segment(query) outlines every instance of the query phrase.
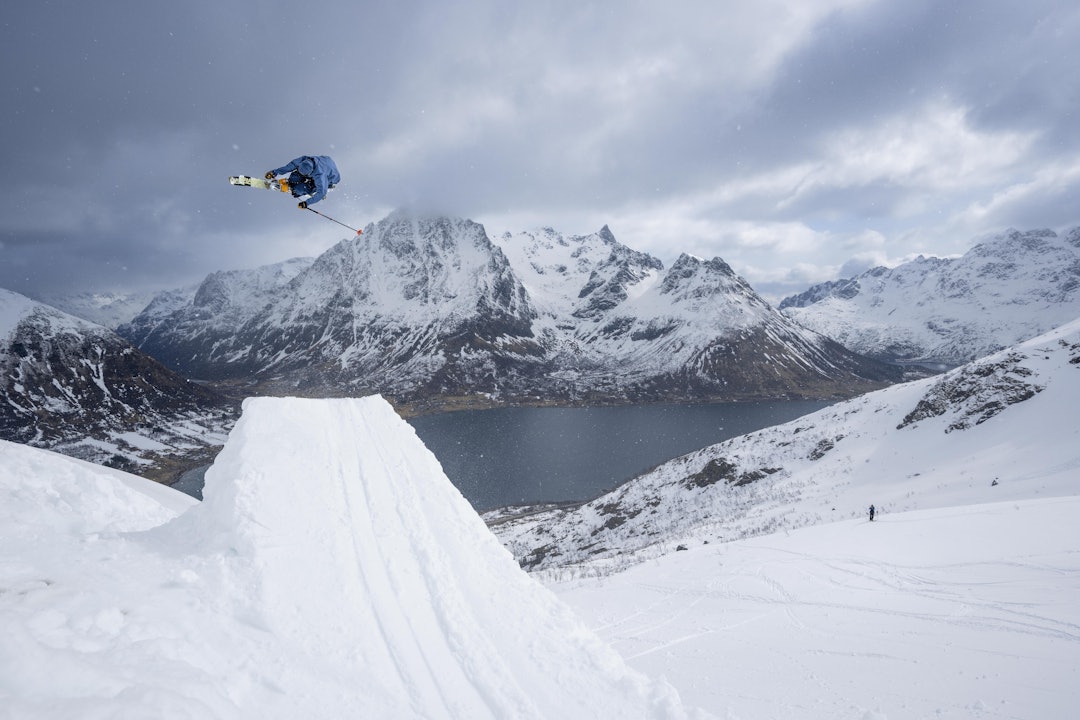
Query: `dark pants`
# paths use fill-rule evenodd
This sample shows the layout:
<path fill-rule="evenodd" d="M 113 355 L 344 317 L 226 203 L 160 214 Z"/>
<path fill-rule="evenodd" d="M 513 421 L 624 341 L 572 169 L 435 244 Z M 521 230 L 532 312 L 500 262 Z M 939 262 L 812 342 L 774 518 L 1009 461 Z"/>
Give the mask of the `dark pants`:
<path fill-rule="evenodd" d="M 316 189 L 314 180 L 298 173 L 294 171 L 288 178 L 291 193 L 294 197 L 298 197 L 315 194 Z"/>

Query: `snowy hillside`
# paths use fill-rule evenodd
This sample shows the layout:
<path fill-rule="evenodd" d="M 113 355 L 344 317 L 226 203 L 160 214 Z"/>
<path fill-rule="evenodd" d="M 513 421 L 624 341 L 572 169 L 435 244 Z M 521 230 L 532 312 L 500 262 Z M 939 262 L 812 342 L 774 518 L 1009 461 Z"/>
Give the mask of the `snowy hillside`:
<path fill-rule="evenodd" d="M 690 548 L 608 577 L 572 580 L 549 586 L 577 611 L 635 668 L 676 683 L 684 700 L 721 718 L 788 720 L 1041 720 L 1074 717 L 1080 700 L 1080 684 L 1076 680 L 1080 646 L 1080 498 L 1075 496 L 963 506 L 885 515 L 872 523 L 863 518 L 732 542 Z M 988 475 L 994 471 L 989 463 L 980 467 Z"/>
<path fill-rule="evenodd" d="M 890 387 L 825 409 L 792 422 L 743 436 L 676 459 L 579 508 L 543 513 L 495 525 L 495 531 L 525 567 L 539 569 L 589 564 L 592 570 L 624 566 L 638 559 L 670 552 L 680 545 L 690 547 L 859 517 L 872 502 L 887 513 L 948 506 L 1080 494 L 1080 424 L 1076 419 L 1076 401 L 1080 396 L 1080 320 L 1048 334 L 931 379 Z"/>
<path fill-rule="evenodd" d="M 177 376 L 104 327 L 77 318 L 9 291 L 0 290 L 0 437 L 152 475 L 167 477 L 180 456 L 202 454 L 225 439 L 220 429 L 234 418 L 231 410 L 217 394 Z"/>
<path fill-rule="evenodd" d="M 209 474 L 203 503 L 132 477 L 19 445 L 0 442 L 0 670 L 0 716 L 14 718 L 129 717 L 180 718 L 583 718 L 678 718 L 703 716 L 684 710 L 675 689 L 631 670 L 558 599 L 520 570 L 449 481 L 407 424 L 380 398 L 357 400 L 251 399 Z"/>
<path fill-rule="evenodd" d="M 611 402 L 841 396 L 896 381 L 898 370 L 847 352 L 834 342 L 802 328 L 771 308 L 719 258 L 705 261 L 685 255 L 666 271 L 658 260 L 619 244 L 607 228 L 588 236 L 567 238 L 550 229 L 490 240 L 481 224 L 448 217 L 416 217 L 400 210 L 327 251 L 291 281 L 274 287 L 272 294 L 237 311 L 205 301 L 206 282 L 192 304 L 165 316 L 145 314 L 121 331 L 137 345 L 185 375 L 216 380 L 257 380 L 266 394 L 349 395 L 379 392 L 402 404 L 457 402 Z"/>
<path fill-rule="evenodd" d="M 920 258 L 891 269 L 877 267 L 851 279 L 817 286 L 801 295 L 785 299 L 780 306 L 784 313 L 802 324 L 835 339 L 852 351 L 884 359 L 915 360 L 957 365 L 1036 336 L 1080 316 L 1080 226 L 1061 236 L 1049 230 L 1023 232 L 1013 231 L 983 240 L 959 259 Z"/>

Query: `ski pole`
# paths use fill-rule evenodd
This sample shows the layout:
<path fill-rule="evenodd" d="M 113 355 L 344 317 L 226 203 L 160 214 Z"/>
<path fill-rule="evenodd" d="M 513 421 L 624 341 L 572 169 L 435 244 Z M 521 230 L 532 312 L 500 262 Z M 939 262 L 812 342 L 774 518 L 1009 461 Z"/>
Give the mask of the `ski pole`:
<path fill-rule="evenodd" d="M 310 207 L 304 208 L 324 218 L 340 225 L 354 231 L 358 235 L 362 235 L 362 230 L 351 227 Z"/>

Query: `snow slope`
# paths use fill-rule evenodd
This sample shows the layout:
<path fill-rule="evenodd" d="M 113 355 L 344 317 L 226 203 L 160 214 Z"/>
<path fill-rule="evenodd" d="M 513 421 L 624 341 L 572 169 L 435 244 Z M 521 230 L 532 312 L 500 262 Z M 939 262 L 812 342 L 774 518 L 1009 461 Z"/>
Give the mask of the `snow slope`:
<path fill-rule="evenodd" d="M 0 443 L 0 659 L 0 718 L 137 717 L 174 718 L 589 718 L 686 718 L 676 691 L 631 670 L 558 599 L 522 572 L 443 474 L 437 461 L 384 400 L 317 400 L 250 398 L 222 453 L 207 474 L 204 502 L 179 514 L 188 499 L 155 500 L 138 480 L 11 443 Z"/>
<path fill-rule="evenodd" d="M 591 565 L 591 570 L 624 566 L 633 560 L 674 551 L 677 545 L 731 540 L 862 516 L 870 503 L 891 512 L 1079 494 L 1080 490 L 1080 423 L 1077 419 L 1077 400 L 1080 396 L 1080 323 L 1080 319 L 1032 340 L 932 378 L 891 387 L 839 403 L 786 424 L 750 433 L 675 459 L 578 508 L 554 510 L 500 523 L 492 528 L 528 569 Z"/>
<path fill-rule="evenodd" d="M 900 720 L 912 718 L 1026 720 L 1076 717 L 1080 695 L 1080 496 L 944 508 L 847 521 L 679 552 L 608 578 L 572 581 L 552 587 L 636 668 L 676 681 L 685 700 L 725 718 L 787 720 Z"/>
<path fill-rule="evenodd" d="M 57 328 L 59 332 L 81 332 L 91 329 L 96 329 L 93 324 L 79 319 L 55 309 L 47 307 L 27 297 L 4 289 L 0 289 L 0 341 L 6 343 L 12 339 L 12 335 L 26 318 L 33 314 L 48 315 L 49 319 Z"/>

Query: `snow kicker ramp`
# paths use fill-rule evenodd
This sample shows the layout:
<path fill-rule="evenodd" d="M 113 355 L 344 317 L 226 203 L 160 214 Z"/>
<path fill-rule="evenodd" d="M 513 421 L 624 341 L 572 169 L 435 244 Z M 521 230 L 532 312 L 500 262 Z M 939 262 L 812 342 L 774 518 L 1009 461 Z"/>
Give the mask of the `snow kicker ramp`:
<path fill-rule="evenodd" d="M 434 456 L 382 398 L 374 397 L 348 400 L 249 399 L 225 447 L 207 474 L 203 504 L 158 531 L 169 547 L 198 538 L 200 557 L 216 560 L 228 611 L 242 624 L 260 631 L 242 641 L 250 644 L 256 670 L 234 678 L 226 692 L 239 708 L 266 716 L 342 717 L 415 718 L 686 718 L 677 694 L 667 683 L 651 681 L 633 671 L 554 596 L 523 572 L 446 477 Z M 298 665 L 305 667 L 304 680 L 281 670 Z"/>

